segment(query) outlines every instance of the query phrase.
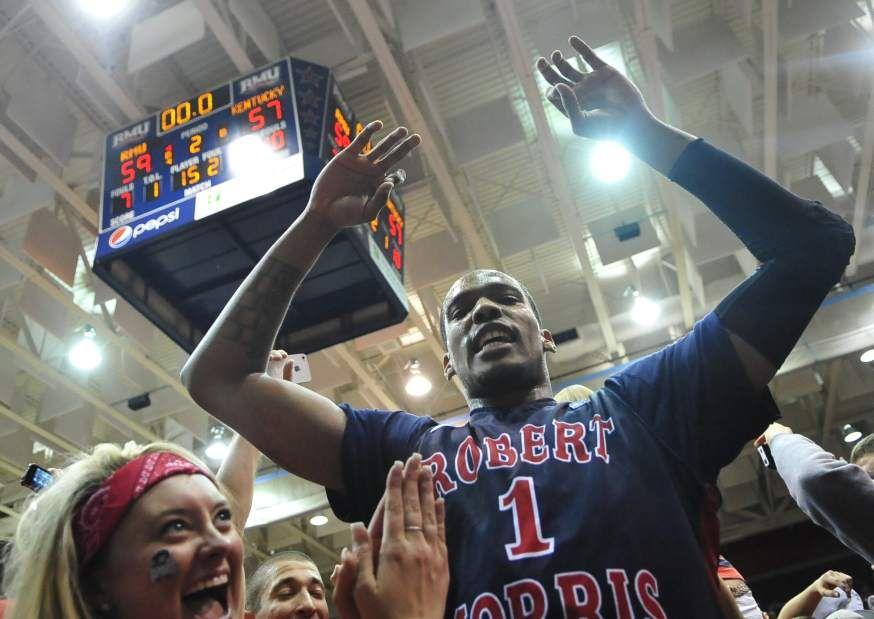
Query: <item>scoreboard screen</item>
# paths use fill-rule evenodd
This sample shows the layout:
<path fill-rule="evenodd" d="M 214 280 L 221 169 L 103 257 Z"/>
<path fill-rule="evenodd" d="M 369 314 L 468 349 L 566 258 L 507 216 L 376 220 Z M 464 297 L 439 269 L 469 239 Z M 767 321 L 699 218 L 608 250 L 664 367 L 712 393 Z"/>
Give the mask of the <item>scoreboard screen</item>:
<path fill-rule="evenodd" d="M 158 233 L 167 224 L 182 224 L 184 219 L 199 220 L 305 178 L 301 126 L 315 116 L 310 109 L 299 110 L 288 58 L 167 107 L 151 117 L 107 136 L 106 143 L 100 223 L 101 237 L 108 233 L 106 246 L 100 245 L 99 253 L 118 250 Z M 364 126 L 353 113 L 333 79 L 329 82 L 321 128 L 320 159 L 326 162 L 351 142 Z M 403 238 L 404 212 L 402 203 L 396 198 L 369 224 L 373 240 L 402 281 L 404 258 Z M 305 103 L 311 92 L 296 93 Z M 184 206 L 193 202 L 193 210 Z"/>
<path fill-rule="evenodd" d="M 102 231 L 146 219 L 156 212 L 189 199 L 195 198 L 195 220 L 303 178 L 303 163 L 288 60 L 283 60 L 258 71 L 165 108 L 153 116 L 107 137 L 100 226 Z M 216 205 L 216 196 L 227 196 Z"/>

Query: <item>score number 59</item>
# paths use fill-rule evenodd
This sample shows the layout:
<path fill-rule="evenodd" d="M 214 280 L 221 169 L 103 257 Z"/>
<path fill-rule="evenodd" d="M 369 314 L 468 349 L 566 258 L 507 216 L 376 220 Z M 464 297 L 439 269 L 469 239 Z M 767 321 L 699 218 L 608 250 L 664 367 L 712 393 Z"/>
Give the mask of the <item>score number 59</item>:
<path fill-rule="evenodd" d="M 152 173 L 152 167 L 151 154 L 147 152 L 139 155 L 134 159 L 130 159 L 123 162 L 121 166 L 122 180 L 123 185 L 133 182 L 137 175 L 137 171 L 147 174 Z"/>

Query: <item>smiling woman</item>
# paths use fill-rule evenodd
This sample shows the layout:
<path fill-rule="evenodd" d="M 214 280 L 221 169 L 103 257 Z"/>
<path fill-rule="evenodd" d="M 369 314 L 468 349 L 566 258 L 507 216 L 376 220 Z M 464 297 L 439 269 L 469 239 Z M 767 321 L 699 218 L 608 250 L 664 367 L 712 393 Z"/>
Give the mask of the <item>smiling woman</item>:
<path fill-rule="evenodd" d="M 234 523 L 227 498 L 208 469 L 187 452 L 169 444 L 155 443 L 143 447 L 129 444 L 122 449 L 112 445 L 98 445 L 92 453 L 69 466 L 53 484 L 40 493 L 19 523 L 9 559 L 7 596 L 12 599 L 11 619 L 82 619 L 105 616 L 119 619 L 146 617 L 215 619 L 242 616 L 243 594 L 242 541 Z"/>

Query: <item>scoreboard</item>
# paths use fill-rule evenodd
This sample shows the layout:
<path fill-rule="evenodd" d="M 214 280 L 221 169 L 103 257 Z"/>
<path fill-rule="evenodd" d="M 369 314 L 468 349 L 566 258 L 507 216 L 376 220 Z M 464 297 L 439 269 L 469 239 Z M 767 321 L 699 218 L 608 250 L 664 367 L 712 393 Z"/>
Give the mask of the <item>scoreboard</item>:
<path fill-rule="evenodd" d="M 327 68 L 288 57 L 166 107 L 147 118 L 106 136 L 98 236 L 94 271 L 188 351 L 217 315 L 219 297 L 225 297 L 232 282 L 235 287 L 278 235 L 303 210 L 311 185 L 324 163 L 342 149 L 363 129 Z M 394 192 L 390 202 L 371 223 L 343 231 L 336 245 L 348 274 L 341 282 L 335 265 L 322 273 L 338 285 L 365 277 L 363 270 L 351 267 L 355 255 L 375 278 L 371 284 L 382 287 L 396 316 L 407 313 L 403 288 L 405 219 L 402 200 Z M 312 329 L 319 319 L 314 315 L 294 317 L 291 311 L 289 330 Z M 211 279 L 185 273 L 185 261 L 222 273 Z M 241 256 L 203 261 L 203 255 L 218 252 L 224 246 L 234 246 Z M 290 341 L 288 350 L 311 352 L 313 346 Z M 308 298 L 306 280 L 298 297 Z M 158 312 L 157 305 L 169 306 Z"/>
<path fill-rule="evenodd" d="M 259 156 L 266 171 L 281 173 L 274 187 L 260 186 L 265 192 L 304 177 L 299 131 L 295 118 L 289 75 L 288 61 L 281 61 L 249 76 L 205 92 L 162 110 L 154 116 L 107 137 L 101 218 L 101 231 L 142 220 L 170 205 L 174 205 L 193 197 L 195 202 L 195 220 L 203 217 L 211 196 L 240 184 L 239 176 L 254 175 L 246 156 Z M 264 148 L 246 150 L 250 135 L 255 137 Z"/>

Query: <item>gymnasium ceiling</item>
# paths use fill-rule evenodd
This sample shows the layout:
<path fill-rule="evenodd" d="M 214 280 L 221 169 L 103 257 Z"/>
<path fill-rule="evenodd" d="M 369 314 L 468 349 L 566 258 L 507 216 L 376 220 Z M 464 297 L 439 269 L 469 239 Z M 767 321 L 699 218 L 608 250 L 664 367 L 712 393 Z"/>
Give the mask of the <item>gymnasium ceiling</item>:
<path fill-rule="evenodd" d="M 189 400 L 177 377 L 186 354 L 88 273 L 93 253 L 104 134 L 282 55 L 293 55 L 331 67 L 359 118 L 384 120 L 386 132 L 405 122 L 429 142 L 407 165 L 411 181 L 402 189 L 406 206 L 407 288 L 413 311 L 405 324 L 311 355 L 313 388 L 332 398 L 362 406 L 404 408 L 458 424 L 467 410 L 455 385 L 442 382 L 435 309 L 455 277 L 473 266 L 493 266 L 513 274 L 535 294 L 547 327 L 567 339 L 549 363 L 556 386 L 578 383 L 596 388 L 620 365 L 679 337 L 757 265 L 727 230 L 695 201 L 635 164 L 625 179 L 610 185 L 595 179 L 589 165 L 592 145 L 571 136 L 562 118 L 539 96 L 544 84 L 532 72 L 535 57 L 559 47 L 568 53 L 567 34 L 580 33 L 643 87 L 652 106 L 673 123 L 714 142 L 853 222 L 858 239 L 855 259 L 772 385 L 788 424 L 846 456 L 839 429 L 848 422 L 873 432 L 874 369 L 860 362 L 859 353 L 874 344 L 873 296 L 874 242 L 867 206 L 874 141 L 871 0 L 252 0 L 188 0 L 202 26 L 185 45 L 158 61 L 130 71 L 129 49 L 136 24 L 179 3 L 174 0 L 132 0 L 119 16 L 102 22 L 82 10 L 77 0 L 0 0 L 0 513 L 0 533 L 9 536 L 26 496 L 16 481 L 28 461 L 53 466 L 101 441 L 170 439 L 201 453 L 216 422 Z M 327 508 L 322 489 L 281 472 L 264 460 L 247 537 L 254 556 L 289 547 L 305 548 L 328 569 L 349 535 Z M 754 451 L 747 449 L 722 475 L 724 538 L 735 539 L 800 519 L 778 478 L 764 474 Z M 84 324 L 94 325 L 106 359 L 87 375 L 69 366 L 65 351 Z M 430 395 L 415 400 L 404 392 L 405 364 L 415 357 L 435 385 Z M 648 327 L 632 320 L 630 286 L 658 303 L 662 315 Z M 612 232 L 619 223 L 639 223 L 642 236 L 623 244 Z M 135 412 L 126 407 L 129 397 L 150 392 L 151 406 Z M 329 523 L 315 528 L 307 520 L 323 511 Z M 31 107 L 53 122 L 36 123 Z"/>

